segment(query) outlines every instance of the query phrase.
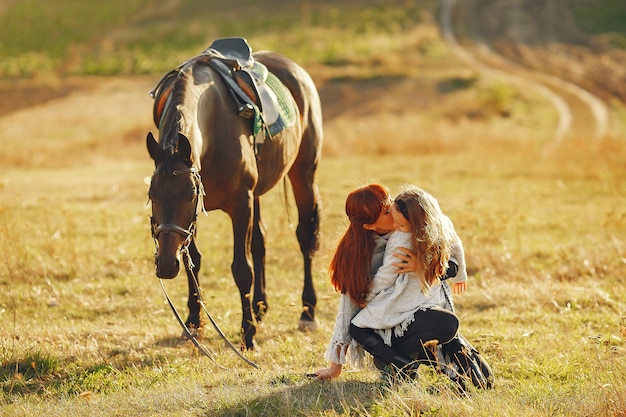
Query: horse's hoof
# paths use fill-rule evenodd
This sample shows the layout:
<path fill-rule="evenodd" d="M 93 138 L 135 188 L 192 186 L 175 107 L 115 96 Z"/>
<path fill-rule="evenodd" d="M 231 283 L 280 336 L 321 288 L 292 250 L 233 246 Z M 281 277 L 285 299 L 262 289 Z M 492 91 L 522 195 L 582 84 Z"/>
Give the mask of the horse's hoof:
<path fill-rule="evenodd" d="M 318 323 L 316 320 L 310 321 L 312 320 L 301 320 L 299 321 L 299 325 L 298 327 L 300 331 L 307 332 L 312 332 L 317 330 L 318 328 Z"/>
<path fill-rule="evenodd" d="M 248 346 L 245 341 L 242 340 L 240 344 L 240 350 L 242 353 L 249 352 L 253 352 L 257 354 L 261 353 L 260 352 L 260 349 L 258 345 L 255 340 L 252 340 Z"/>
<path fill-rule="evenodd" d="M 186 332 L 188 331 L 183 330 L 181 337 L 184 339 L 189 340 L 192 338 L 201 339 L 202 337 L 202 328 L 188 327 L 189 333 Z"/>

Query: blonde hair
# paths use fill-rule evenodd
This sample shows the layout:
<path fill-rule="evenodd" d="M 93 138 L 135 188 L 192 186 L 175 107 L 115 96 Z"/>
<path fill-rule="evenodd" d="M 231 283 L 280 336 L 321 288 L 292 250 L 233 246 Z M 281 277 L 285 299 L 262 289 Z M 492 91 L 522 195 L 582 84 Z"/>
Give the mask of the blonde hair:
<path fill-rule="evenodd" d="M 418 273 L 422 286 L 422 293 L 426 293 L 446 271 L 451 252 L 452 245 L 458 238 L 450 219 L 443 214 L 436 199 L 427 192 L 414 186 L 405 188 L 395 199 L 394 204 L 396 208 L 412 226 L 412 242 L 419 261 L 423 266 L 422 273 Z"/>

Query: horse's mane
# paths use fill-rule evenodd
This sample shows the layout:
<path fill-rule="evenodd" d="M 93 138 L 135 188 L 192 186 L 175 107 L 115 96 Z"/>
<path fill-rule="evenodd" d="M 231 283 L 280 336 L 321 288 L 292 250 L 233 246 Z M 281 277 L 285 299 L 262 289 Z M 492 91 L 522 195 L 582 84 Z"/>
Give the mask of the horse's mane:
<path fill-rule="evenodd" d="M 175 159 L 175 152 L 178 146 L 179 132 L 188 135 L 187 129 L 191 126 L 186 125 L 186 120 L 193 120 L 194 115 L 192 113 L 194 106 L 186 104 L 186 98 L 188 98 L 188 86 L 193 85 L 192 64 L 181 68 L 173 82 L 173 88 L 165 108 L 163 110 L 163 117 L 159 128 L 160 134 L 159 142 L 166 155 L 162 163 L 161 171 L 165 172 L 172 171 Z"/>
<path fill-rule="evenodd" d="M 163 110 L 163 117 L 159 126 L 160 134 L 160 142 L 163 150 L 171 149 L 172 153 L 177 148 L 178 140 L 178 136 L 182 114 L 180 110 L 184 101 L 185 94 L 186 80 L 183 72 L 181 71 L 173 82 L 174 86 L 165 108 Z"/>

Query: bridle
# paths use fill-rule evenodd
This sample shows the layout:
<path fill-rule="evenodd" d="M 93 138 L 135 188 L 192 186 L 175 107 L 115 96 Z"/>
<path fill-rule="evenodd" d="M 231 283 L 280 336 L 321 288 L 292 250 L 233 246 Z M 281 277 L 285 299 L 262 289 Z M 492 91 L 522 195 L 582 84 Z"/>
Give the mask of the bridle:
<path fill-rule="evenodd" d="M 177 170 L 162 175 L 175 176 L 183 174 L 191 174 L 194 183 L 196 199 L 196 209 L 194 217 L 188 227 L 184 228 L 176 224 L 167 223 L 157 224 L 153 216 L 150 216 L 151 230 L 152 237 L 156 248 L 156 252 L 158 252 L 158 238 L 161 233 L 166 232 L 173 232 L 178 234 L 185 238 L 179 252 L 184 255 L 188 255 L 188 249 L 196 233 L 198 213 L 201 211 L 206 215 L 207 214 L 203 203 L 205 192 L 201 177 L 198 169 L 192 167 L 181 171 Z M 186 257 L 191 267 L 193 267 L 190 255 Z"/>
<path fill-rule="evenodd" d="M 202 309 L 219 335 L 241 360 L 258 370 L 258 365 L 243 356 L 224 334 L 208 311 L 201 297 L 199 284 L 196 276 L 193 270 L 194 266 L 189 250 L 189 246 L 196 234 L 198 213 L 201 212 L 208 215 L 204 206 L 203 197 L 206 195 L 199 170 L 193 167 L 181 171 L 175 170 L 171 173 L 163 175 L 170 175 L 191 174 L 194 182 L 196 200 L 196 209 L 195 214 L 188 228 L 184 228 L 176 224 L 166 223 L 157 225 L 153 216 L 150 216 L 151 228 L 151 233 L 156 247 L 155 258 L 158 251 L 158 238 L 161 233 L 166 232 L 174 232 L 186 238 L 179 251 L 187 263 L 187 268 L 193 277 L 195 287 L 197 290 L 198 301 Z M 176 318 L 183 329 L 185 337 L 190 340 L 199 350 L 203 354 L 213 361 L 219 368 L 227 369 L 219 365 L 205 346 L 201 344 L 182 319 L 167 292 L 163 283 L 163 279 L 159 279 L 163 291 L 168 303 Z"/>

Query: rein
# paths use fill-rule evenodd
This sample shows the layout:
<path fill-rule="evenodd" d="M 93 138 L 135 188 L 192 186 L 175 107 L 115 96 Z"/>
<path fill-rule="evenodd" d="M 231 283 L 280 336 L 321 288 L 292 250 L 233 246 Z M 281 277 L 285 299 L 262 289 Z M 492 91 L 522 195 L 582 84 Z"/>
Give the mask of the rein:
<path fill-rule="evenodd" d="M 228 369 L 218 363 L 207 349 L 198 341 L 196 337 L 189 329 L 184 322 L 181 317 L 168 294 L 163 283 L 163 279 L 159 279 L 161 287 L 170 307 L 172 310 L 177 320 L 183 329 L 185 337 L 193 342 L 202 354 L 206 356 L 220 368 L 224 370 Z"/>
<path fill-rule="evenodd" d="M 202 354 L 206 356 L 220 368 L 226 371 L 226 368 L 216 362 L 214 358 L 204 345 L 198 341 L 197 337 L 192 333 L 182 319 L 167 292 L 163 283 L 163 279 L 159 279 L 162 289 L 167 301 L 177 320 L 183 329 L 186 338 L 192 341 Z M 200 291 L 198 291 L 199 303 L 202 309 L 207 316 L 220 337 L 224 340 L 230 349 L 243 361 L 254 368 L 259 370 L 259 366 L 255 363 L 244 357 L 239 351 L 225 335 L 208 311 L 200 295 Z M 196 287 L 199 288 L 195 275 L 192 271 Z M 186 257 L 190 260 L 188 261 L 191 265 L 191 260 L 189 256 Z"/>
<path fill-rule="evenodd" d="M 189 252 L 189 246 L 196 234 L 197 214 L 201 211 L 207 216 L 203 201 L 203 197 L 205 193 L 200 174 L 198 170 L 194 168 L 190 168 L 181 172 L 176 170 L 169 175 L 177 175 L 185 173 L 189 173 L 194 177 L 197 194 L 197 208 L 196 213 L 190 225 L 187 229 L 175 224 L 168 224 L 168 223 L 157 225 L 153 217 L 150 218 L 152 235 L 155 245 L 158 251 L 158 236 L 163 232 L 173 232 L 183 236 L 185 240 L 179 250 L 187 264 L 186 268 L 192 275 L 197 292 L 198 301 L 202 309 L 218 334 L 235 353 L 243 361 L 254 368 L 259 369 L 258 365 L 243 356 L 225 335 L 208 311 L 201 297 L 199 284 L 196 276 L 193 270 L 194 265 Z M 197 337 L 190 330 L 181 317 L 168 294 L 163 283 L 163 279 L 159 279 L 160 284 L 167 301 L 177 320 L 183 329 L 184 334 L 186 338 L 192 341 L 202 354 L 206 356 L 220 368 L 225 370 L 228 369 L 218 364 L 206 347 L 198 341 Z"/>

